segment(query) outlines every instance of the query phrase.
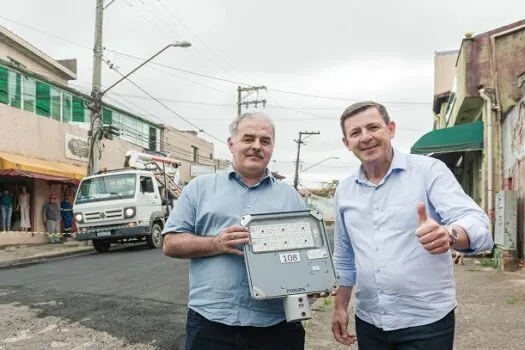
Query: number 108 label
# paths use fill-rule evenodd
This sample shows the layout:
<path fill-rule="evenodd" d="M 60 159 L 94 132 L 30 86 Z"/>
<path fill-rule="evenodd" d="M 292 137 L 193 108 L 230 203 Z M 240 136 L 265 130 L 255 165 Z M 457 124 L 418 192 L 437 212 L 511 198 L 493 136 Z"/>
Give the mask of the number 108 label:
<path fill-rule="evenodd" d="M 300 262 L 300 256 L 298 252 L 287 252 L 289 253 L 284 253 L 280 254 L 280 262 L 283 263 L 287 263 Z"/>

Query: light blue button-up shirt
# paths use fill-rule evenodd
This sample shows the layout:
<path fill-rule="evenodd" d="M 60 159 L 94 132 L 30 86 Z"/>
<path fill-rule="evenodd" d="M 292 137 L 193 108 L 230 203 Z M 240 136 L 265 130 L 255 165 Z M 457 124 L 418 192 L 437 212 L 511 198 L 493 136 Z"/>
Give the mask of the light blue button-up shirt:
<path fill-rule="evenodd" d="M 340 286 L 356 286 L 356 300 L 355 313 L 361 319 L 385 330 L 392 330 L 429 324 L 438 321 L 456 307 L 456 294 L 452 261 L 450 253 L 434 255 L 424 249 L 415 233 L 419 225 L 417 202 L 426 203 L 427 215 L 441 224 L 455 224 L 465 229 L 470 239 L 470 252 L 492 250 L 493 241 L 488 229 L 488 217 L 470 197 L 466 195 L 452 173 L 443 162 L 429 157 L 405 154 L 395 150 L 391 166 L 383 180 L 376 185 L 368 181 L 361 168 L 357 174 L 342 181 L 335 194 L 336 205 L 335 248 L 334 256 L 336 269 L 340 277 Z"/>
<path fill-rule="evenodd" d="M 223 229 L 232 225 L 240 225 L 241 215 L 250 214 L 306 210 L 306 204 L 292 186 L 278 181 L 269 173 L 257 184 L 251 188 L 245 185 L 239 175 L 231 167 L 226 171 L 197 177 L 186 186 L 171 213 L 163 230 L 163 234 L 171 232 L 187 232 L 202 236 L 215 236 Z M 189 269 L 189 307 L 209 320 L 229 325 L 252 326 L 270 326 L 286 319 L 282 300 L 256 300 L 250 295 L 244 257 L 227 254 L 217 256 L 191 259 Z"/>

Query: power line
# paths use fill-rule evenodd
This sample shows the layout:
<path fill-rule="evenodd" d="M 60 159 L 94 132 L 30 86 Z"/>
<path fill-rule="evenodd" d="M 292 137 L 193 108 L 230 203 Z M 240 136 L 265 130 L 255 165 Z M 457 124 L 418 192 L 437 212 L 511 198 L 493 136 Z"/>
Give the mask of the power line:
<path fill-rule="evenodd" d="M 163 2 L 164 1 L 159 1 L 159 3 L 166 11 L 169 14 L 187 31 L 192 35 L 205 47 L 209 50 L 216 56 L 222 60 L 228 67 L 230 70 L 235 71 L 229 63 L 221 56 L 214 50 L 203 41 L 195 32 L 191 31 L 189 27 L 182 22 Z"/>
<path fill-rule="evenodd" d="M 249 86 L 254 85 L 242 82 L 238 82 L 233 80 L 217 77 L 205 74 L 195 72 L 175 67 L 167 65 L 160 63 L 152 62 L 152 65 L 155 65 L 174 70 L 201 77 L 229 83 L 237 85 Z M 116 53 L 116 54 L 132 58 L 139 60 L 145 60 L 139 57 L 121 52 L 117 50 L 111 49 L 105 49 L 108 51 Z"/>
<path fill-rule="evenodd" d="M 92 51 L 92 48 L 88 46 L 80 44 L 77 43 L 64 38 L 53 35 L 45 32 L 41 30 L 27 25 L 11 19 L 5 17 L 0 15 L 0 18 L 16 24 L 31 30 L 35 31 L 52 38 L 69 43 L 69 44 L 87 49 L 91 51 Z"/>
<path fill-rule="evenodd" d="M 177 75 L 172 72 L 168 72 L 157 67 L 151 66 L 149 66 L 150 68 L 166 74 L 170 75 L 179 79 L 182 80 L 207 88 L 218 92 L 230 95 L 232 93 L 227 91 L 218 89 L 202 83 Z M 141 62 L 140 59 L 130 58 L 132 57 L 125 57 L 135 62 Z"/>
<path fill-rule="evenodd" d="M 130 79 L 126 78 L 129 82 L 139 89 L 166 109 L 179 118 L 186 122 L 190 125 L 197 129 L 197 131 L 201 132 L 226 145 L 226 144 L 227 143 L 210 133 L 209 133 L 184 117 L 165 104 L 161 101 L 156 98 L 152 95 L 146 90 L 141 87 Z M 123 76 L 115 67 L 111 65 L 110 68 L 114 70 Z"/>
<path fill-rule="evenodd" d="M 201 77 L 238 85 L 247 86 L 253 86 L 254 84 L 246 83 L 218 77 L 191 71 L 167 65 L 159 63 L 153 63 L 153 65 L 157 65 L 166 68 Z M 308 93 L 288 91 L 279 89 L 272 88 L 268 88 L 269 91 L 272 91 L 285 94 L 289 94 L 306 97 L 325 99 L 350 102 L 358 101 L 362 99 L 355 99 L 339 97 L 319 95 Z M 384 101 L 381 103 L 388 104 L 415 105 L 431 105 L 431 102 L 409 101 Z M 143 58 L 137 57 L 129 54 L 123 53 L 117 50 L 111 49 L 107 49 L 107 51 L 113 52 L 119 55 L 134 58 L 139 60 L 143 60 Z"/>
<path fill-rule="evenodd" d="M 179 68 L 163 64 L 153 62 L 152 65 L 155 65 L 189 74 L 205 78 L 243 86 L 252 86 L 255 84 L 251 84 L 218 77 Z M 269 88 L 268 90 L 280 93 L 313 98 L 351 102 L 360 100 L 362 99 L 355 99 L 339 97 L 321 95 L 309 93 L 289 91 L 275 88 Z M 92 48 L 68 40 L 42 31 L 38 29 L 7 18 L 0 15 L 0 18 L 12 22 L 50 37 L 87 49 L 92 50 Z M 420 105 L 431 105 L 431 102 L 411 101 L 383 101 L 384 104 Z M 146 59 L 121 52 L 117 50 L 105 48 L 106 51 L 113 52 L 119 55 L 132 58 L 142 61 Z"/>
<path fill-rule="evenodd" d="M 317 98 L 333 100 L 344 101 L 358 101 L 361 99 L 354 99 L 338 97 L 326 96 L 307 93 L 287 91 L 278 89 L 269 89 L 269 90 L 285 94 L 290 94 L 300 96 Z M 420 102 L 400 101 L 382 101 L 382 103 L 387 104 L 396 104 L 417 105 L 431 105 L 431 102 Z"/>

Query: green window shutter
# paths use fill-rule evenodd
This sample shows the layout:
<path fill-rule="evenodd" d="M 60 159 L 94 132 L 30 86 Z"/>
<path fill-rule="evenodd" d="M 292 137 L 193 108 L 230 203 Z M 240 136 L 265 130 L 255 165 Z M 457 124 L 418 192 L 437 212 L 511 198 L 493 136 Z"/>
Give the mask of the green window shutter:
<path fill-rule="evenodd" d="M 37 115 L 48 117 L 50 116 L 50 86 L 41 82 L 37 81 L 36 84 L 36 111 Z"/>
<path fill-rule="evenodd" d="M 9 89 L 8 88 L 8 71 L 5 67 L 0 67 L 0 103 L 8 104 L 9 100 L 8 93 Z"/>
<path fill-rule="evenodd" d="M 21 75 L 15 72 L 11 71 L 9 71 L 9 96 L 10 104 L 12 107 L 21 108 Z"/>
<path fill-rule="evenodd" d="M 77 122 L 86 122 L 85 117 L 85 104 L 84 106 L 85 101 L 82 99 L 75 96 L 73 96 L 73 100 L 72 103 L 73 107 L 72 116 L 72 121 Z"/>
<path fill-rule="evenodd" d="M 112 112 L 111 110 L 103 109 L 103 124 L 106 125 L 111 125 L 112 123 Z"/>

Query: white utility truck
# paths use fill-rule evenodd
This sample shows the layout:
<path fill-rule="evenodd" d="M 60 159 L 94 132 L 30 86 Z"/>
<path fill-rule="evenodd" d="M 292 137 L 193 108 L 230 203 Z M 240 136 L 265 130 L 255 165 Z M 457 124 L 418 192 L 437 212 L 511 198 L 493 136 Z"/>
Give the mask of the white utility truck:
<path fill-rule="evenodd" d="M 99 172 L 94 175 L 83 178 L 78 188 L 73 206 L 73 212 L 77 227 L 76 240 L 83 241 L 91 240 L 96 251 L 101 253 L 107 252 L 112 244 L 129 243 L 145 241 L 150 248 L 161 248 L 163 241 L 161 232 L 173 205 L 173 201 L 177 200 L 182 190 L 178 183 L 178 169 L 181 164 L 177 160 L 134 151 L 126 152 L 124 168 Z"/>

